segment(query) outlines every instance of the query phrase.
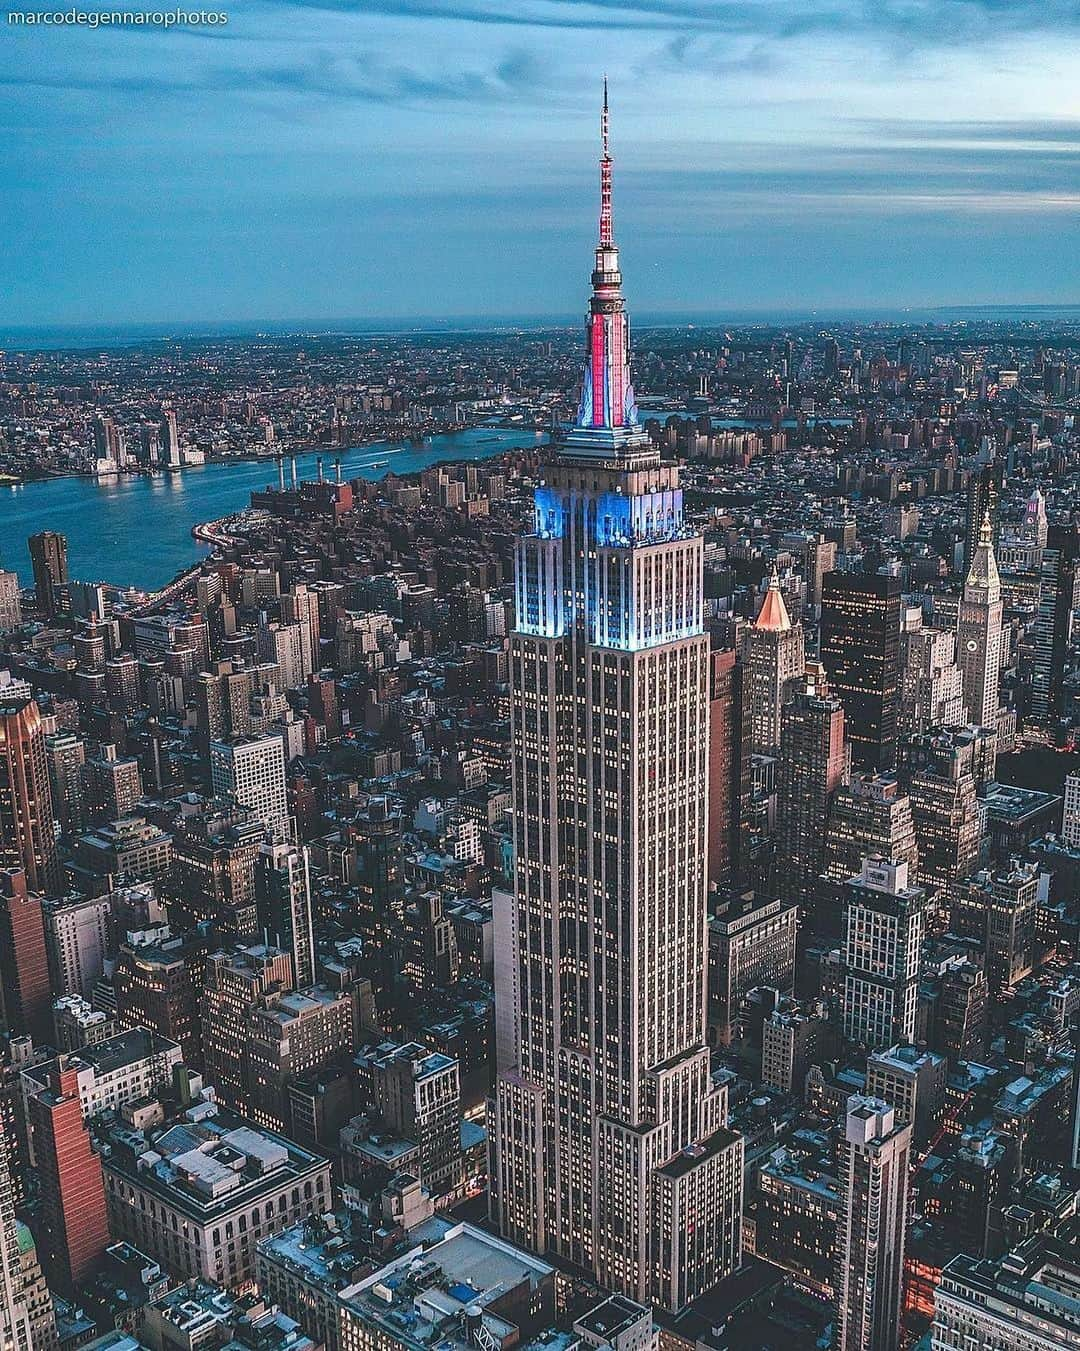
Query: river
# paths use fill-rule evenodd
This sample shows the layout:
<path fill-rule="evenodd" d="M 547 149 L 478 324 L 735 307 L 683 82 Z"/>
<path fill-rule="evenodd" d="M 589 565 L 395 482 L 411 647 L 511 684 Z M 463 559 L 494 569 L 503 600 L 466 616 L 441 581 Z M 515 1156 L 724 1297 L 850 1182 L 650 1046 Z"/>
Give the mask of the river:
<path fill-rule="evenodd" d="M 246 508 L 251 490 L 277 481 L 277 468 L 273 459 L 194 466 L 172 474 L 127 475 L 112 479 L 73 477 L 0 488 L 0 564 L 19 573 L 24 586 L 33 584 L 26 539 L 41 530 L 54 530 L 67 535 L 69 572 L 72 578 L 154 590 L 208 549 L 190 536 L 191 526 Z M 427 438 L 421 446 L 381 442 L 340 452 L 344 476 L 376 479 L 391 471 L 405 475 L 443 460 L 479 460 L 515 447 L 531 447 L 545 438 L 528 430 L 481 427 Z M 297 457 L 299 477 L 314 478 L 316 452 Z M 333 475 L 334 449 L 321 450 L 326 476 Z"/>

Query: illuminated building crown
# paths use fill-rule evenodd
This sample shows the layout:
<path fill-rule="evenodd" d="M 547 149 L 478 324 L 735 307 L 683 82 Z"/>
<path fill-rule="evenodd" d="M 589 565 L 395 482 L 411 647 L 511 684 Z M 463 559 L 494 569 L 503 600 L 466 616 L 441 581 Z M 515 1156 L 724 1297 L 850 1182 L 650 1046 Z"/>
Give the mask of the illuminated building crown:
<path fill-rule="evenodd" d="M 650 444 L 639 422 L 629 370 L 629 322 L 622 293 L 618 250 L 612 235 L 612 160 L 609 149 L 609 119 L 607 85 L 605 78 L 601 122 L 602 153 L 600 163 L 601 207 L 589 312 L 586 320 L 587 354 L 580 402 L 575 423 L 563 428 L 559 440 L 559 453 L 576 458 L 618 460 L 629 453 L 638 454 Z"/>

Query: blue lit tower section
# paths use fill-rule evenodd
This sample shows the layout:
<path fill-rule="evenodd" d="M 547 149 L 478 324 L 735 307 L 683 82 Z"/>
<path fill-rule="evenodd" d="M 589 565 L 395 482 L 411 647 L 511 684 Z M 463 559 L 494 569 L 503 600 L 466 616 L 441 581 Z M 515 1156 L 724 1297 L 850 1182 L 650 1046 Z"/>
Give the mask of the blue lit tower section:
<path fill-rule="evenodd" d="M 539 1252 L 552 1251 L 618 1292 L 678 1310 L 739 1264 L 743 1141 L 726 1129 L 726 1095 L 711 1082 L 705 1028 L 708 729 L 708 641 L 702 621 L 702 538 L 684 522 L 677 466 L 665 465 L 637 421 L 629 379 L 625 312 L 611 223 L 611 176 L 605 91 L 601 221 L 579 416 L 555 439 L 536 494 L 533 530 L 519 541 L 516 562 L 516 627 L 511 640 L 515 876 L 513 896 L 499 897 L 496 908 L 496 1010 L 499 1071 L 494 1116 L 492 1209 L 506 1238 Z"/>

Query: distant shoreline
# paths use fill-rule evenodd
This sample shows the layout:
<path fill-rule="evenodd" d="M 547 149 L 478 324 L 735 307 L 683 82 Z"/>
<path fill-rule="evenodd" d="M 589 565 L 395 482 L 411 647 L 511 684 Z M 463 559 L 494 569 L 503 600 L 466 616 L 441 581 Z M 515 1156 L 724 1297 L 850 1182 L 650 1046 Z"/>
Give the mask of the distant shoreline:
<path fill-rule="evenodd" d="M 582 317 L 574 312 L 548 315 L 423 317 L 387 319 L 331 319 L 264 321 L 157 323 L 153 322 L 109 325 L 52 325 L 14 326 L 0 330 L 0 349 L 10 354 L 128 348 L 160 343 L 240 342 L 294 339 L 325 340 L 374 337 L 404 339 L 431 336 L 507 335 L 516 332 L 579 331 Z M 959 304 L 939 306 L 902 306 L 894 305 L 717 311 L 640 311 L 635 327 L 639 330 L 740 325 L 759 327 L 814 325 L 825 322 L 874 323 L 894 326 L 955 323 L 966 320 L 1055 319 L 1080 322 L 1080 301 L 1072 302 L 1005 305 L 999 304 Z"/>
<path fill-rule="evenodd" d="M 302 459 L 321 454 L 332 469 L 335 459 L 374 447 L 387 447 L 386 454 L 409 450 L 418 450 L 433 437 L 458 434 L 491 425 L 495 430 L 508 430 L 496 424 L 468 423 L 440 425 L 423 431 L 416 441 L 409 437 L 390 437 L 378 435 L 354 441 L 348 446 L 315 445 L 306 447 L 279 448 L 268 454 L 250 451 L 205 459 L 204 463 L 167 468 L 163 466 L 132 466 L 112 475 L 69 470 L 31 474 L 21 478 L 11 475 L 0 475 L 0 490 L 56 481 L 75 480 L 104 481 L 182 475 L 190 471 L 236 464 L 266 462 L 276 470 L 279 456 L 283 462 L 293 458 Z"/>

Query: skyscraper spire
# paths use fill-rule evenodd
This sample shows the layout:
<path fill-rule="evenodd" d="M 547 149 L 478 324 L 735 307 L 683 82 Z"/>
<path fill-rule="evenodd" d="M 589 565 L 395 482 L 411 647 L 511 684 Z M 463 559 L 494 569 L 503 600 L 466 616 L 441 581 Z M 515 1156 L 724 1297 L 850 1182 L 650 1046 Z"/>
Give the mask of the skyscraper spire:
<path fill-rule="evenodd" d="M 601 114 L 600 207 L 599 233 L 592 276 L 592 294 L 587 322 L 587 357 L 578 412 L 574 424 L 564 430 L 559 442 L 562 454 L 595 459 L 625 458 L 627 453 L 639 454 L 649 447 L 648 438 L 639 424 L 629 372 L 629 324 L 622 293 L 618 249 L 614 241 L 612 225 L 612 160 L 610 152 L 610 125 L 607 82 L 605 76 Z"/>
<path fill-rule="evenodd" d="M 613 242 L 611 206 L 612 200 L 612 162 L 609 150 L 609 118 L 607 78 L 605 74 L 603 88 L 603 100 L 601 118 L 602 155 L 600 164 L 601 170 L 601 208 L 599 232 L 600 243 L 609 245 Z"/>
<path fill-rule="evenodd" d="M 963 685 L 965 714 L 969 723 L 996 728 L 998 715 L 1002 626 L 1001 583 L 993 546 L 993 526 L 988 509 L 984 514 L 962 595 L 958 619 L 957 646 Z"/>
<path fill-rule="evenodd" d="M 1000 578 L 993 545 L 993 527 L 989 510 L 984 513 L 980 528 L 976 547 L 966 579 L 965 592 L 977 590 L 984 603 L 992 603 L 1000 600 Z"/>

